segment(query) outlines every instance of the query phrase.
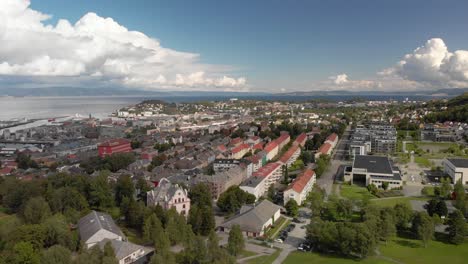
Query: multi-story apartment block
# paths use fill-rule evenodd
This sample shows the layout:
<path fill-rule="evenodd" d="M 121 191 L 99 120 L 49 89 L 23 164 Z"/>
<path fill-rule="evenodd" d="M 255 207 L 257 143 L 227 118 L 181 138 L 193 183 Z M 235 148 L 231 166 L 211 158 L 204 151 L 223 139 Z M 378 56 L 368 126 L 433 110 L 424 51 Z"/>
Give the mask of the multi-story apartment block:
<path fill-rule="evenodd" d="M 291 199 L 293 199 L 300 205 L 306 200 L 307 196 L 312 189 L 316 181 L 316 175 L 314 171 L 310 169 L 306 169 L 303 173 L 299 174 L 293 182 L 288 186 L 283 195 L 284 199 L 284 205 Z"/>
<path fill-rule="evenodd" d="M 175 208 L 178 213 L 184 215 L 188 215 L 190 208 L 190 199 L 188 196 L 188 191 L 178 184 L 174 184 L 165 178 L 164 178 L 159 181 L 158 186 L 152 190 L 147 193 L 147 206 L 154 206 L 158 205 L 162 206 L 166 210 L 173 208 Z"/>

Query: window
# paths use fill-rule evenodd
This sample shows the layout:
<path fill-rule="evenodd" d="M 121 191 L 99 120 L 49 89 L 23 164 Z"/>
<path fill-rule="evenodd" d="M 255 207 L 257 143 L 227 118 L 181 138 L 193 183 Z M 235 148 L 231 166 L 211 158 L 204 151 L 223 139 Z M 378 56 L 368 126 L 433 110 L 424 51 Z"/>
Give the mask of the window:
<path fill-rule="evenodd" d="M 186 205 L 184 203 L 183 206 L 184 210 L 186 207 Z"/>

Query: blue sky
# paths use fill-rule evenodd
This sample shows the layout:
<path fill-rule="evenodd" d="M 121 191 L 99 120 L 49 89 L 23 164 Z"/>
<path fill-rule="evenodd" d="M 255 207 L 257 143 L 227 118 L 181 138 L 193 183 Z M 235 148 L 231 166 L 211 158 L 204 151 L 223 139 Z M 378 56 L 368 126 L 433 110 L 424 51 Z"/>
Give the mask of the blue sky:
<path fill-rule="evenodd" d="M 191 1 L 173 0 L 162 1 L 152 0 L 86 0 L 74 1 L 52 0 L 32 0 L 29 8 L 54 17 L 43 23 L 55 25 L 60 18 L 67 19 L 73 24 L 90 11 L 101 17 L 110 17 L 126 28 L 142 32 L 150 37 L 158 39 L 163 47 L 201 55 L 197 63 L 213 65 L 229 65 L 228 76 L 246 78 L 250 90 L 308 90 L 323 86 L 336 75 L 346 74 L 346 80 L 377 80 L 376 73 L 392 67 L 407 54 L 434 38 L 440 38 L 450 51 L 468 49 L 468 1 L 370 1 L 329 0 L 323 1 L 292 0 L 288 1 L 272 0 L 246 0 L 226 1 L 204 0 Z M 412 86 L 455 85 L 442 82 L 435 83 L 411 77 L 413 74 L 396 70 L 398 78 L 419 83 Z"/>

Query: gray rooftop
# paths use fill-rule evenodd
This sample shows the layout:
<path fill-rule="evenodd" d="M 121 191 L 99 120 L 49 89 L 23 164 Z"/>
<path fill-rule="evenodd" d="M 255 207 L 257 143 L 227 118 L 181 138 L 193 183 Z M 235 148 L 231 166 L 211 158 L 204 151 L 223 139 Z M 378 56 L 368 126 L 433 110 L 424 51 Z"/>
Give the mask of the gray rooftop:
<path fill-rule="evenodd" d="M 121 260 L 126 257 L 137 251 L 141 250 L 143 254 L 141 255 L 143 256 L 153 251 L 153 249 L 135 244 L 129 242 L 116 240 L 105 239 L 98 243 L 98 246 L 103 250 L 106 243 L 110 242 L 114 251 L 115 255 L 118 260 Z"/>
<path fill-rule="evenodd" d="M 354 160 L 353 167 L 353 168 L 357 168 L 366 169 L 368 173 L 391 174 L 393 174 L 393 172 L 391 164 L 388 158 L 386 157 L 380 156 L 360 155 L 356 155 Z"/>
<path fill-rule="evenodd" d="M 221 225 L 223 227 L 230 228 L 235 225 L 239 225 L 242 231 L 247 231 L 261 233 L 263 226 L 281 207 L 272 203 L 268 200 L 264 200 L 255 206 L 249 205 L 242 206 L 239 214 L 231 218 Z"/>
<path fill-rule="evenodd" d="M 464 168 L 468 168 L 468 159 L 454 158 L 448 158 L 450 159 L 446 159 L 450 162 L 456 167 Z"/>
<path fill-rule="evenodd" d="M 115 234 L 124 238 L 125 237 L 121 230 L 115 223 L 111 216 L 105 213 L 93 211 L 92 212 L 78 220 L 78 225 L 80 237 L 82 241 L 86 241 L 90 238 L 96 233 L 102 229 L 104 229 Z"/>

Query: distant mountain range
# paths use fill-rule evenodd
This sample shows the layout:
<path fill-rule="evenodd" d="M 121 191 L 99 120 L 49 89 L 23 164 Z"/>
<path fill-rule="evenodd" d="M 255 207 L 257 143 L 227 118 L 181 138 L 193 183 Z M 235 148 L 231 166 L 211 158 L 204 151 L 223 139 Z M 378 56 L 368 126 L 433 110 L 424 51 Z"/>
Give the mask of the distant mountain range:
<path fill-rule="evenodd" d="M 322 97 L 331 96 L 348 96 L 352 97 L 371 96 L 418 96 L 449 97 L 453 97 L 468 92 L 468 88 L 448 88 L 435 90 L 417 91 L 353 91 L 345 90 L 323 91 L 300 91 L 280 93 L 254 92 L 235 92 L 213 91 L 153 91 L 133 89 L 115 88 L 91 88 L 69 87 L 28 88 L 17 88 L 15 89 L 0 87 L 0 96 L 15 96 L 19 97 L 30 96 L 110 96 L 142 96 L 165 97 L 256 97 L 260 97 L 264 96 L 273 97 L 311 97 L 318 96 Z"/>
<path fill-rule="evenodd" d="M 268 93 L 248 92 L 232 92 L 200 91 L 153 91 L 133 89 L 111 88 L 91 88 L 69 87 L 59 87 L 37 88 L 17 88 L 15 89 L 0 87 L 0 96 L 14 96 L 18 97 L 31 96 L 57 97 L 62 96 L 136 96 L 171 97 L 175 97 L 179 96 L 188 97 L 225 96 L 227 97 L 232 96 L 255 96 L 268 95 Z"/>
<path fill-rule="evenodd" d="M 275 95 L 288 96 L 344 96 L 346 95 L 359 97 L 360 96 L 370 96 L 368 95 L 377 96 L 390 96 L 394 95 L 401 96 L 422 96 L 445 97 L 450 97 L 457 96 L 466 92 L 468 92 L 468 88 L 443 88 L 445 89 L 431 90 L 409 91 L 353 91 L 345 90 L 323 91 L 302 91 L 282 93 Z"/>

